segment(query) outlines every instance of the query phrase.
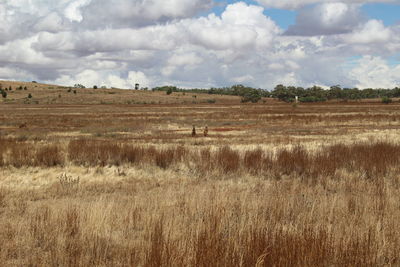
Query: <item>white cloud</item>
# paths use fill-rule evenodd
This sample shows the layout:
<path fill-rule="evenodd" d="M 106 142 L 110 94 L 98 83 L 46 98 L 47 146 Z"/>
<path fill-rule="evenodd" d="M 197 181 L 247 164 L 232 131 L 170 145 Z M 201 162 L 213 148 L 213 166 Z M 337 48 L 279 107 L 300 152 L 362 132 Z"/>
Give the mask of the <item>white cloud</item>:
<path fill-rule="evenodd" d="M 369 20 L 366 24 L 361 26 L 360 28 L 356 30 L 345 39 L 351 43 L 358 43 L 362 44 L 379 43 L 386 42 L 390 39 L 392 35 L 391 30 L 384 26 L 382 21 L 374 20 Z"/>
<path fill-rule="evenodd" d="M 34 26 L 34 30 L 38 31 L 58 32 L 64 29 L 63 20 L 63 18 L 56 12 L 52 12 L 47 15 L 39 20 Z"/>
<path fill-rule="evenodd" d="M 360 11 L 359 12 L 360 5 L 350 5 L 343 3 L 324 3 L 311 7 L 307 7 L 299 10 L 299 13 L 296 19 L 296 24 L 289 27 L 286 34 L 291 35 L 303 35 L 307 36 L 337 34 L 346 33 L 351 31 L 363 22 L 363 18 Z"/>
<path fill-rule="evenodd" d="M 307 5 L 313 4 L 330 3 L 339 2 L 347 4 L 359 4 L 375 2 L 376 3 L 399 3 L 399 1 L 397 0 L 339 0 L 285 0 L 256 0 L 258 3 L 266 7 L 272 8 L 293 9 L 297 9 L 303 7 Z"/>
<path fill-rule="evenodd" d="M 387 61 L 386 61 L 380 57 L 366 55 L 361 58 L 357 63 L 359 64 L 350 71 L 350 76 L 359 82 L 355 85 L 360 88 L 393 88 L 400 85 L 400 65 L 390 66 Z"/>
<path fill-rule="evenodd" d="M 0 46 L 1 77 L 9 79 L 34 80 L 70 85 L 81 83 L 87 86 L 104 85 L 132 89 L 137 82 L 144 86 L 153 86 L 169 84 L 185 87 L 229 86 L 235 83 L 243 83 L 251 86 L 271 89 L 278 83 L 305 86 L 316 84 L 325 85 L 340 84 L 344 86 L 390 84 L 396 83 L 397 68 L 384 60 L 400 52 L 400 26 L 385 27 L 381 21 L 364 18 L 360 11 L 360 5 L 366 1 L 352 1 L 284 0 L 280 1 L 259 0 L 267 5 L 300 8 L 297 23 L 285 34 L 267 14 L 262 6 L 246 4 L 240 1 L 227 5 L 221 15 L 200 13 L 207 11 L 216 3 L 212 0 L 63 0 L 56 1 L 43 0 L 3 0 L 0 4 Z M 376 55 L 362 64 L 379 67 L 366 77 L 361 74 L 368 69 L 355 68 L 350 72 L 345 66 L 351 56 Z M 388 80 L 382 79 L 384 71 L 390 73 Z M 305 8 L 304 4 L 315 4 Z"/>
<path fill-rule="evenodd" d="M 61 85 L 70 86 L 77 84 L 81 84 L 87 87 L 90 87 L 95 85 L 99 86 L 103 86 L 119 88 L 124 89 L 130 89 L 135 88 L 135 84 L 139 83 L 141 87 L 147 87 L 151 85 L 150 81 L 144 73 L 139 71 L 137 72 L 131 70 L 125 78 L 121 77 L 119 74 L 107 73 L 90 69 L 88 69 L 73 75 L 63 75 L 59 78 L 55 80 L 56 83 Z"/>
<path fill-rule="evenodd" d="M 201 11 L 203 11 L 211 8 L 213 4 L 212 0 L 134 0 L 116 0 L 112 1 L 108 0 L 93 0 L 91 3 L 82 9 L 82 13 L 85 18 L 83 24 L 89 28 L 116 27 L 141 26 L 155 24 L 158 22 L 163 22 L 178 18 L 184 18 L 191 17 Z"/>
<path fill-rule="evenodd" d="M 83 17 L 80 9 L 90 4 L 91 2 L 91 0 L 75 0 L 68 4 L 64 11 L 64 14 L 66 18 L 72 21 L 81 22 L 83 19 Z"/>

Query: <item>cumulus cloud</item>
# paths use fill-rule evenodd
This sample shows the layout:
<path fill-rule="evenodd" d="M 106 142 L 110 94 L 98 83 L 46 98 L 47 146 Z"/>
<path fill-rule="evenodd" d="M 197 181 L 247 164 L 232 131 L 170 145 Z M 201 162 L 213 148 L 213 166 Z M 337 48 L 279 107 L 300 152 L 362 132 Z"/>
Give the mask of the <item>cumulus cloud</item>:
<path fill-rule="evenodd" d="M 307 36 L 320 35 L 341 34 L 350 32 L 364 21 L 363 17 L 359 9 L 361 5 L 356 5 L 354 4 L 350 5 L 343 3 L 325 3 L 310 7 L 306 7 L 300 10 L 296 19 L 296 24 L 289 27 L 286 34 L 291 35 L 303 35 Z"/>
<path fill-rule="evenodd" d="M 108 0 L 89 0 L 91 2 L 78 10 L 80 12 L 74 12 L 78 18 L 85 17 L 84 25 L 89 28 L 116 27 L 141 26 L 163 22 L 173 19 L 191 17 L 201 11 L 203 11 L 211 8 L 214 4 L 212 0 L 172 0 L 168 1 L 162 0 L 116 0 L 112 1 Z M 79 0 L 82 1 L 88 1 L 86 0 Z"/>
<path fill-rule="evenodd" d="M 125 77 L 121 77 L 121 75 L 117 74 L 104 72 L 100 71 L 96 71 L 91 69 L 87 69 L 73 75 L 63 75 L 54 81 L 61 85 L 70 85 L 78 83 L 88 87 L 90 87 L 94 85 L 101 86 L 120 88 L 135 88 L 135 84 L 139 83 L 141 87 L 147 87 L 151 85 L 151 83 L 147 77 L 143 72 L 129 71 Z"/>
<path fill-rule="evenodd" d="M 399 3 L 399 1 L 397 0 L 340 0 L 342 1 L 334 0 L 256 0 L 258 3 L 266 7 L 276 8 L 287 9 L 297 9 L 305 6 L 308 5 L 314 4 L 329 3 L 339 2 L 347 4 L 354 4 L 373 3 L 371 2 L 378 3 Z"/>
<path fill-rule="evenodd" d="M 382 58 L 378 56 L 373 56 L 367 55 L 359 59 L 356 66 L 351 70 L 350 74 L 354 79 L 358 81 L 356 86 L 360 88 L 392 88 L 400 85 L 400 65 L 391 66 L 387 61 Z"/>
<path fill-rule="evenodd" d="M 392 37 L 392 33 L 390 29 L 384 26 L 382 21 L 374 20 L 370 20 L 365 24 L 360 27 L 352 33 L 346 38 L 348 42 L 353 43 L 367 44 L 387 42 Z"/>
<path fill-rule="evenodd" d="M 328 86 L 336 83 L 345 86 L 368 85 L 391 85 L 396 83 L 398 74 L 397 68 L 384 60 L 400 51 L 400 26 L 386 26 L 380 21 L 366 18 L 360 11 L 360 5 L 368 1 L 350 1 L 284 0 L 280 1 L 258 0 L 267 6 L 299 8 L 297 22 L 286 33 L 269 17 L 262 6 L 238 1 L 226 5 L 220 15 L 212 13 L 209 9 L 217 3 L 213 0 L 73 0 L 5 0 L 0 3 L 0 78 L 44 81 L 66 85 L 80 83 L 87 86 L 102 85 L 132 89 L 137 82 L 143 87 L 169 84 L 184 87 L 199 87 L 226 86 L 238 83 L 269 89 L 280 83 L 305 86 L 316 84 Z M 362 60 L 349 70 L 346 64 L 353 56 L 361 56 Z M 375 74 L 363 76 L 363 71 L 372 73 L 367 69 L 363 69 L 361 64 L 368 64 Z M 385 84 L 382 78 L 385 70 L 390 74 Z M 376 55 L 369 58 L 364 55 Z"/>

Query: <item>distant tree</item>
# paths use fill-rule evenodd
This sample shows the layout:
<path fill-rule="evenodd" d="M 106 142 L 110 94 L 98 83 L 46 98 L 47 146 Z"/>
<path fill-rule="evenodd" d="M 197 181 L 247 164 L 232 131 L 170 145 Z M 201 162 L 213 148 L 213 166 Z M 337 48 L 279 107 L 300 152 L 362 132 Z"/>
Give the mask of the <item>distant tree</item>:
<path fill-rule="evenodd" d="M 77 88 L 86 88 L 84 85 L 80 84 L 75 84 L 74 87 Z"/>
<path fill-rule="evenodd" d="M 244 103 L 248 102 L 257 103 L 262 98 L 260 92 L 254 89 L 253 89 L 246 92 L 242 95 L 241 102 Z"/>
<path fill-rule="evenodd" d="M 277 98 L 282 101 L 288 102 L 292 102 L 294 99 L 296 95 L 296 94 L 292 92 L 285 86 L 281 84 L 280 84 L 276 86 L 272 92 L 273 96 Z"/>
<path fill-rule="evenodd" d="M 381 100 L 383 102 L 381 103 L 388 104 L 392 103 L 392 99 L 388 97 L 385 96 L 384 98 L 383 96 Z"/>
<path fill-rule="evenodd" d="M 167 95 L 171 95 L 173 93 L 173 89 L 172 88 L 168 88 L 168 90 L 166 92 Z"/>
<path fill-rule="evenodd" d="M 94 84 L 93 89 L 98 89 L 97 85 L 95 85 Z"/>

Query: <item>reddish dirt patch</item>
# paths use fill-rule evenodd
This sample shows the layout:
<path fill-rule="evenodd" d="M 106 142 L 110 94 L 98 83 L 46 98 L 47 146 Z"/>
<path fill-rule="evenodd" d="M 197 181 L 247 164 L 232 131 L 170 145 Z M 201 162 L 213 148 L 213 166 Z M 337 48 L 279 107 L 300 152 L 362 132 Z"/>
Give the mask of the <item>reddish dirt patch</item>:
<path fill-rule="evenodd" d="M 213 130 L 211 131 L 222 132 L 237 131 L 243 130 L 240 128 L 215 128 L 210 130 Z"/>

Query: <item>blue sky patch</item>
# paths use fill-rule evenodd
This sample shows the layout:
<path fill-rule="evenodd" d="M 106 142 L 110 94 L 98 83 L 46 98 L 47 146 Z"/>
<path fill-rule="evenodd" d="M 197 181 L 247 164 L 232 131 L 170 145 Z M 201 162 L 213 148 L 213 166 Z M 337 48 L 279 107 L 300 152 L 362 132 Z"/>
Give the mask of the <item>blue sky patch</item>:
<path fill-rule="evenodd" d="M 400 4 L 388 4 L 376 3 L 372 3 L 370 4 L 365 4 L 362 8 L 363 12 L 367 14 L 369 18 L 375 19 L 382 20 L 386 26 L 394 25 L 395 24 L 400 23 Z"/>

